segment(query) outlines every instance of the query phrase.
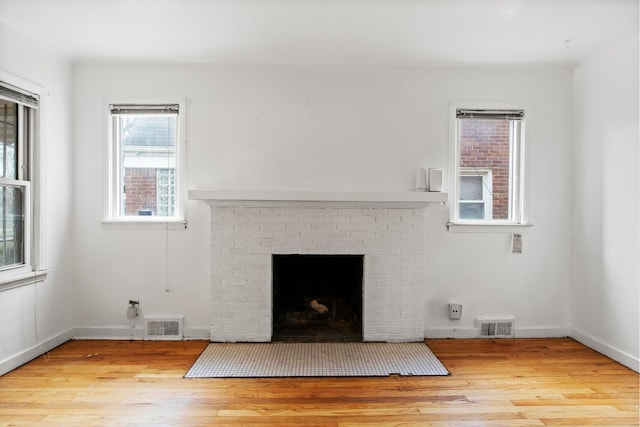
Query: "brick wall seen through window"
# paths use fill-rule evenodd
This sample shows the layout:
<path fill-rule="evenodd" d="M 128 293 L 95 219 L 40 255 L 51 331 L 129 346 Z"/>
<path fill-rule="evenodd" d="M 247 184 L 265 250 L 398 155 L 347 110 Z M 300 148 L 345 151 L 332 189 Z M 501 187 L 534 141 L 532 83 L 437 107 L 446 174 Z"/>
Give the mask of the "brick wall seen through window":
<path fill-rule="evenodd" d="M 474 119 L 461 121 L 459 140 L 460 140 L 460 161 L 459 166 L 467 170 L 490 170 L 492 175 L 491 188 L 487 189 L 492 198 L 492 219 L 508 219 L 509 215 L 510 150 L 510 120 L 492 120 Z"/>

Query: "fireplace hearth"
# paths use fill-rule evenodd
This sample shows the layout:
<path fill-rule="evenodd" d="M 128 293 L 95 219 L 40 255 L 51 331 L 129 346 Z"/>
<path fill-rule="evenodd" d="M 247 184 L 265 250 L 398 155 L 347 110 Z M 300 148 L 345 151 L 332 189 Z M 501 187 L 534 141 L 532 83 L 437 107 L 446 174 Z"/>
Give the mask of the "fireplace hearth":
<path fill-rule="evenodd" d="M 363 340 L 362 329 L 362 321 L 363 301 L 362 294 L 364 255 L 272 255 L 272 312 L 273 332 L 272 341 L 305 342 L 358 342 Z"/>

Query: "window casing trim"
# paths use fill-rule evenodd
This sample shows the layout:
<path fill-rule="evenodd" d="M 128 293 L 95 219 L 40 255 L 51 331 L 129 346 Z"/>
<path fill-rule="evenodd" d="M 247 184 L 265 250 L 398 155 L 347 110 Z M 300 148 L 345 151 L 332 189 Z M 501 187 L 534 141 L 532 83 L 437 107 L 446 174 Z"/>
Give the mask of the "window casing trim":
<path fill-rule="evenodd" d="M 111 97 L 104 100 L 105 128 L 103 133 L 106 139 L 105 143 L 104 204 L 102 223 L 106 228 L 119 229 L 186 229 L 186 216 L 185 212 L 186 196 L 185 176 L 184 169 L 186 145 L 186 129 L 185 125 L 186 107 L 186 99 L 177 97 L 161 97 L 157 98 L 137 97 Z M 160 106 L 167 107 L 159 110 L 160 114 L 177 113 L 177 129 L 175 155 L 175 190 L 177 194 L 175 201 L 175 214 L 171 216 L 126 216 L 118 214 L 119 204 L 117 198 L 119 181 L 118 176 L 119 160 L 116 155 L 116 147 L 114 141 L 113 111 L 117 110 L 119 114 L 144 113 L 149 113 Z"/>
<path fill-rule="evenodd" d="M 1 97 L 28 108 L 30 113 L 29 123 L 29 144 L 26 157 L 19 160 L 29 163 L 29 174 L 28 181 L 22 180 L 8 180 L 7 184 L 20 186 L 26 188 L 25 199 L 24 220 L 25 224 L 24 239 L 25 244 L 24 263 L 16 266 L 9 266 L 0 271 L 0 291 L 44 281 L 47 274 L 44 246 L 45 246 L 44 231 L 45 206 L 43 202 L 45 195 L 44 188 L 44 167 L 45 147 L 42 142 L 46 113 L 46 90 L 42 87 L 0 69 L 0 82 L 8 85 L 9 89 L 21 92 L 26 98 L 13 98 L 4 93 Z M 33 101 L 37 101 L 37 105 L 33 105 Z"/>
<path fill-rule="evenodd" d="M 520 224 L 516 224 L 495 220 L 488 223 L 485 221 L 458 223 L 450 222 L 446 224 L 448 232 L 461 233 L 515 233 L 526 234 L 534 225 L 529 223 Z"/>
<path fill-rule="evenodd" d="M 527 118 L 530 119 L 532 115 L 526 104 L 518 103 L 472 102 L 456 102 L 449 105 L 449 137 L 450 145 L 449 166 L 452 173 L 448 175 L 448 186 L 451 190 L 450 194 L 449 213 L 450 220 L 447 224 L 447 230 L 455 232 L 521 232 L 533 226 L 528 221 L 528 170 L 527 164 L 530 158 L 528 154 L 527 133 L 524 121 L 519 121 L 520 141 L 511 157 L 518 160 L 509 166 L 513 177 L 510 185 L 517 186 L 517 192 L 509 188 L 510 194 L 515 195 L 509 206 L 512 219 L 508 220 L 462 220 L 458 218 L 458 200 L 460 192 L 458 178 L 460 149 L 458 143 L 459 121 L 457 115 L 458 110 L 471 110 L 496 111 L 500 112 L 521 110 L 527 112 Z"/>

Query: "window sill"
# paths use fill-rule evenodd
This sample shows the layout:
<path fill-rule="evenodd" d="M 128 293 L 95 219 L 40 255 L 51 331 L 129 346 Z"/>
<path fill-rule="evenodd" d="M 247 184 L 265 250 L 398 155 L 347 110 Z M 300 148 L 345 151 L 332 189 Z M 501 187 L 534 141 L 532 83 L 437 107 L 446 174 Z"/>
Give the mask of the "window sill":
<path fill-rule="evenodd" d="M 519 233 L 523 234 L 528 232 L 534 226 L 528 223 L 522 224 L 489 223 L 459 223 L 449 222 L 447 225 L 447 231 L 455 233 Z"/>
<path fill-rule="evenodd" d="M 47 276 L 47 270 L 40 270 L 31 272 L 15 274 L 15 275 L 0 276 L 0 292 L 11 289 L 44 281 Z"/>
<path fill-rule="evenodd" d="M 187 228 L 187 220 L 109 220 L 104 220 L 102 223 L 103 227 L 107 229 L 128 230 L 163 230 L 167 229 L 172 230 L 183 230 Z"/>

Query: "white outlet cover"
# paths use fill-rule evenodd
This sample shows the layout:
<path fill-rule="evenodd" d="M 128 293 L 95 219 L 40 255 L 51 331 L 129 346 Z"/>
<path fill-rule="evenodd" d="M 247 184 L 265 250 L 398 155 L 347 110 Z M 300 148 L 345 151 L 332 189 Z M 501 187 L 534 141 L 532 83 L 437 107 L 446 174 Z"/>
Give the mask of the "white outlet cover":
<path fill-rule="evenodd" d="M 449 319 L 456 320 L 461 319 L 462 311 L 462 306 L 463 305 L 459 304 L 452 303 L 448 305 L 448 313 Z"/>

